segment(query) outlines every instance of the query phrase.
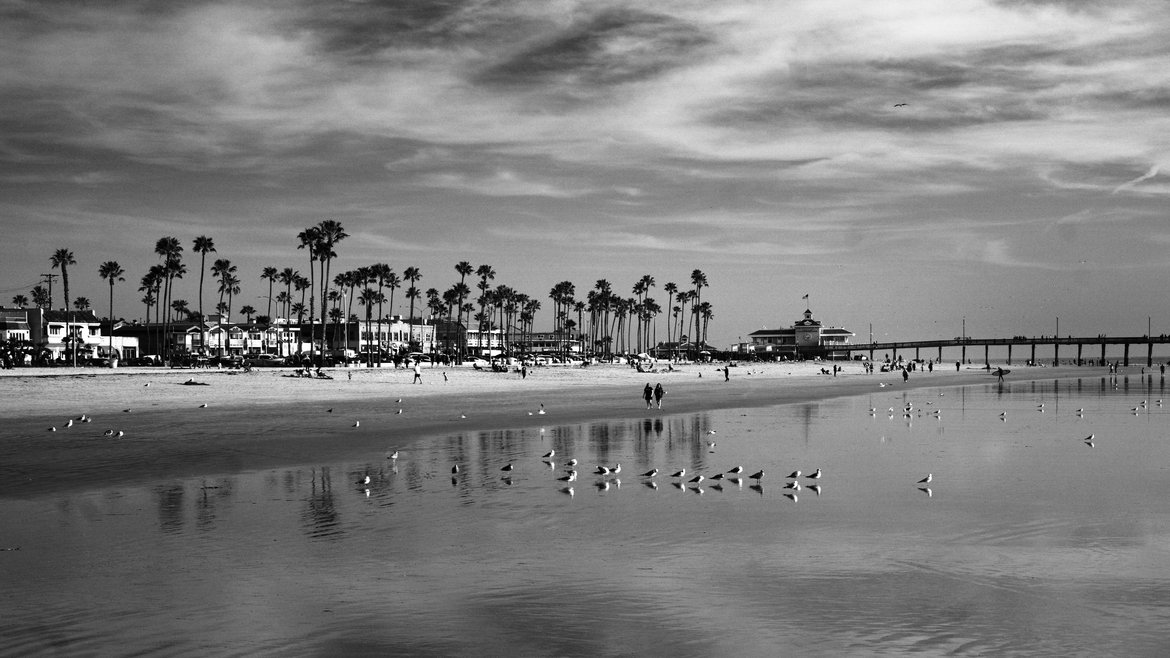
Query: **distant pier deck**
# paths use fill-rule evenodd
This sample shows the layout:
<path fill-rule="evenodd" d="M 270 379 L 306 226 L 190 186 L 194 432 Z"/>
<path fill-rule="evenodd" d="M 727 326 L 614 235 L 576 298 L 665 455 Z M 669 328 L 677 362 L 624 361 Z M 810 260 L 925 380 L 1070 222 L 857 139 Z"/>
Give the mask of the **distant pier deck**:
<path fill-rule="evenodd" d="M 937 350 L 937 362 L 943 361 L 943 348 L 961 348 L 961 362 L 967 362 L 967 348 L 983 347 L 983 359 L 985 364 L 989 364 L 991 347 L 1006 347 L 1006 364 L 1012 364 L 1013 348 L 1028 350 L 1030 355 L 1029 362 L 1036 363 L 1036 346 L 1053 348 L 1053 363 L 1059 362 L 1061 346 L 1076 347 L 1075 363 L 1083 365 L 1086 361 L 1086 346 L 1094 351 L 1099 345 L 1099 362 L 1106 363 L 1106 347 L 1112 345 L 1122 345 L 1124 349 L 1122 365 L 1130 366 L 1131 347 L 1146 347 L 1145 367 L 1153 367 L 1153 346 L 1170 343 L 1170 335 L 1156 336 L 1134 336 L 1058 337 L 1052 336 L 1000 338 L 958 338 L 946 340 L 937 340 L 853 343 L 833 348 L 838 350 L 845 349 L 852 353 L 867 352 L 872 362 L 876 352 L 890 352 L 892 360 L 896 361 L 898 352 L 913 350 L 915 359 L 921 359 L 921 350 Z"/>

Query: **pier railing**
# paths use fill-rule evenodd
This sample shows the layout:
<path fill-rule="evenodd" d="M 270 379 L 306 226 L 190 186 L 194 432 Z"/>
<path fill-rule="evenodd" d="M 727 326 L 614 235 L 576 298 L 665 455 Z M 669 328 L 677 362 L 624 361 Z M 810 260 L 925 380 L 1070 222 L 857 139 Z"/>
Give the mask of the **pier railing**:
<path fill-rule="evenodd" d="M 1013 348 L 1022 347 L 1030 350 L 1030 361 L 1036 363 L 1036 346 L 1052 346 L 1054 364 L 1060 360 L 1060 345 L 1076 346 L 1076 363 L 1085 363 L 1085 346 L 1100 346 L 1100 362 L 1106 362 L 1106 347 L 1110 345 L 1122 345 L 1124 349 L 1122 364 L 1129 367 L 1131 346 L 1147 346 L 1146 367 L 1153 367 L 1153 345 L 1170 343 L 1170 335 L 1150 336 L 1101 336 L 1092 337 L 1052 336 L 1000 338 L 985 338 L 957 337 L 953 339 L 840 344 L 833 346 L 834 351 L 867 352 L 871 361 L 878 351 L 890 352 L 892 360 L 897 360 L 898 351 L 914 350 L 915 359 L 920 359 L 922 350 L 937 349 L 937 361 L 943 361 L 942 349 L 947 348 L 961 348 L 961 361 L 967 362 L 967 348 L 983 347 L 984 364 L 990 364 L 990 347 L 995 346 L 1005 346 L 1007 350 L 1006 364 L 1011 364 Z"/>

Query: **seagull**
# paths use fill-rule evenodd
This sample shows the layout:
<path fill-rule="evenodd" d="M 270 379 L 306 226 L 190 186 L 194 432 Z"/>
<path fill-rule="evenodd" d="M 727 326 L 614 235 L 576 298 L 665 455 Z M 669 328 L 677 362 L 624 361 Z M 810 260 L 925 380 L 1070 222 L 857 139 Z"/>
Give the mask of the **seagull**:
<path fill-rule="evenodd" d="M 132 410 L 129 408 L 123 410 L 123 413 L 131 413 Z"/>
<path fill-rule="evenodd" d="M 511 471 L 515 468 L 514 467 L 512 463 L 508 463 L 499 470 L 504 471 Z"/>
<path fill-rule="evenodd" d="M 800 491 L 801 487 L 800 483 L 796 481 L 792 481 L 785 484 L 783 488 L 787 489 L 791 489 L 796 491 Z"/>
<path fill-rule="evenodd" d="M 576 470 L 570 470 L 567 474 L 557 479 L 566 482 L 571 482 L 576 481 L 578 475 Z"/>
<path fill-rule="evenodd" d="M 57 430 L 58 429 L 54 426 L 50 426 L 52 427 L 48 428 L 48 431 L 52 432 L 56 432 Z"/>
<path fill-rule="evenodd" d="M 554 456 L 555 454 L 555 449 L 549 451 L 541 457 L 545 458 L 543 459 L 548 459 Z"/>
<path fill-rule="evenodd" d="M 744 468 L 740 465 L 738 465 L 729 470 L 725 473 L 732 474 L 738 474 L 742 472 Z"/>
<path fill-rule="evenodd" d="M 454 474 L 458 473 L 460 469 L 458 464 L 454 464 L 451 469 L 451 473 Z"/>
<path fill-rule="evenodd" d="M 698 475 L 693 478 L 689 480 L 689 482 L 695 484 L 699 484 L 704 480 L 704 476 L 700 475 Z"/>
<path fill-rule="evenodd" d="M 395 450 L 393 453 L 388 456 L 388 459 L 396 460 L 399 456 L 399 451 Z"/>
<path fill-rule="evenodd" d="M 791 479 L 799 478 L 801 475 L 801 470 L 797 470 L 789 474 L 788 478 Z"/>
<path fill-rule="evenodd" d="M 396 404 L 401 404 L 402 402 L 402 398 L 398 398 L 396 401 Z"/>
<path fill-rule="evenodd" d="M 709 435 L 713 435 L 717 433 L 717 431 L 712 429 L 713 430 L 708 430 L 706 433 Z"/>
<path fill-rule="evenodd" d="M 360 421 L 355 421 L 352 427 L 356 428 L 360 426 Z"/>
<path fill-rule="evenodd" d="M 120 430 L 116 433 L 115 437 L 118 438 L 120 438 L 124 436 L 124 431 Z"/>
<path fill-rule="evenodd" d="M 333 412 L 333 408 L 330 408 L 326 410 L 327 413 L 331 413 Z"/>
<path fill-rule="evenodd" d="M 205 403 L 204 403 L 200 405 L 199 408 L 206 408 L 208 405 Z"/>
<path fill-rule="evenodd" d="M 595 473 L 601 475 L 606 475 L 610 473 L 610 469 L 603 465 L 598 465 L 596 468 Z"/>
<path fill-rule="evenodd" d="M 460 419 L 465 419 L 468 417 L 464 414 L 461 414 L 460 417 Z"/>
<path fill-rule="evenodd" d="M 144 384 L 144 387 L 149 387 L 150 383 L 148 382 Z"/>
<path fill-rule="evenodd" d="M 762 470 L 760 470 L 750 476 L 751 479 L 755 479 L 758 483 L 766 473 Z"/>
<path fill-rule="evenodd" d="M 652 478 L 656 476 L 659 472 L 657 468 L 654 468 L 642 474 L 644 478 L 645 477 L 649 477 Z"/>
<path fill-rule="evenodd" d="M 396 410 L 396 415 L 401 415 L 403 412 L 404 411 L 400 408 Z"/>
<path fill-rule="evenodd" d="M 928 484 L 932 482 L 933 476 L 932 474 L 928 474 L 927 476 L 921 479 L 916 483 L 920 484 Z"/>
<path fill-rule="evenodd" d="M 81 417 L 81 422 L 88 423 L 92 422 L 91 418 L 83 414 L 82 419 Z"/>
<path fill-rule="evenodd" d="M 107 429 L 103 434 L 103 436 L 109 437 L 114 435 L 114 430 L 112 429 Z"/>
<path fill-rule="evenodd" d="M 618 474 L 621 472 L 622 468 L 620 462 L 610 469 L 613 474 Z"/>
<path fill-rule="evenodd" d="M 813 479 L 819 479 L 822 475 L 822 471 L 819 467 L 815 472 L 809 475 L 805 476 L 806 478 Z"/>
<path fill-rule="evenodd" d="M 578 460 L 576 458 L 572 458 L 566 462 L 568 466 L 575 466 L 578 464 Z"/>
<path fill-rule="evenodd" d="M 714 475 L 709 479 L 719 481 L 724 479 L 724 474 L 722 473 L 718 473 Z"/>
<path fill-rule="evenodd" d="M 543 403 L 540 404 L 540 409 L 538 412 L 539 415 L 545 415 L 546 411 L 545 411 Z"/>
<path fill-rule="evenodd" d="M 684 468 L 672 474 L 672 477 L 676 478 L 680 478 L 684 477 L 686 473 L 686 469 Z"/>
<path fill-rule="evenodd" d="M 370 484 L 371 480 L 370 476 L 367 474 L 362 478 L 358 479 L 355 483 L 359 485 L 366 485 Z"/>

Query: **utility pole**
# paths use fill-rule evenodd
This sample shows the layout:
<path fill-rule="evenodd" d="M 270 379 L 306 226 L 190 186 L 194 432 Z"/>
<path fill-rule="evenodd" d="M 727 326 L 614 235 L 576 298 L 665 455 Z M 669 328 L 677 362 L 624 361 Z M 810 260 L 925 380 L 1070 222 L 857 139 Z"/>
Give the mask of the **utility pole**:
<path fill-rule="evenodd" d="M 48 284 L 48 294 L 49 298 L 48 303 L 48 310 L 52 310 L 52 280 L 60 276 L 52 273 L 41 273 L 42 280 Z M 68 303 L 66 299 L 66 304 Z"/>

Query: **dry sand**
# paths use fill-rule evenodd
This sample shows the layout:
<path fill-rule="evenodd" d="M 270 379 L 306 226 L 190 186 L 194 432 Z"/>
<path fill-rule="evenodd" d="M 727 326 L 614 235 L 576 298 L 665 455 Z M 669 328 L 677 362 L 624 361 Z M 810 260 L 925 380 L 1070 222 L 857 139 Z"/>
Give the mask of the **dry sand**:
<path fill-rule="evenodd" d="M 0 372 L 0 496 L 26 496 L 54 491 L 154 481 L 170 477 L 209 476 L 298 464 L 315 464 L 347 459 L 383 459 L 386 452 L 424 436 L 504 429 L 797 402 L 882 391 L 888 395 L 905 388 L 995 383 L 995 377 L 974 366 L 914 372 L 904 384 L 900 372 L 865 374 L 859 363 L 848 363 L 838 377 L 820 374 L 821 364 L 743 364 L 731 369 L 731 381 L 725 381 L 719 364 L 687 365 L 670 372 L 640 373 L 624 365 L 531 368 L 528 377 L 443 366 L 423 368 L 423 384 L 413 384 L 410 369 L 331 369 L 332 381 L 289 377 L 290 369 L 264 369 L 247 373 L 221 370 L 107 369 L 20 369 Z M 1016 368 L 1007 381 L 1106 376 L 1105 368 Z M 668 392 L 662 410 L 647 411 L 641 395 L 645 383 L 662 383 Z M 126 432 L 121 439 L 102 436 L 106 430 Z M 76 421 L 83 413 L 94 419 L 90 424 Z M 189 379 L 206 385 L 184 385 Z"/>

